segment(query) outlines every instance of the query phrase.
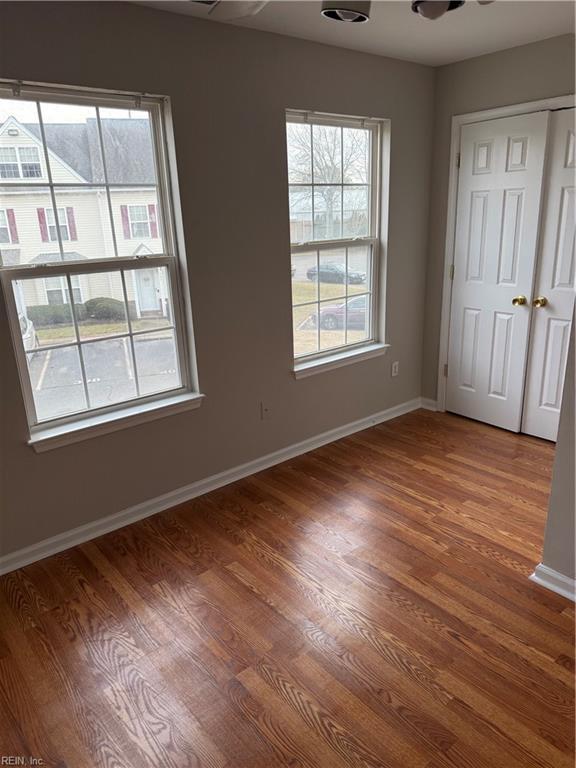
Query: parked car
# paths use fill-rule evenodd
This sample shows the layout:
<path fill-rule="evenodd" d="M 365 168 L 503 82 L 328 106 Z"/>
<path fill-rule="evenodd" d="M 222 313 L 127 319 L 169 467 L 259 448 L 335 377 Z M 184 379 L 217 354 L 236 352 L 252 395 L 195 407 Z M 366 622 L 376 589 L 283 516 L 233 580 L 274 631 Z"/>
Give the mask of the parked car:
<path fill-rule="evenodd" d="M 347 304 L 347 321 L 346 325 L 348 330 L 365 330 L 368 316 L 368 297 L 364 295 L 348 299 Z M 320 327 L 325 330 L 334 330 L 344 328 L 346 311 L 346 302 L 340 302 L 327 306 L 321 308 L 320 313 Z M 316 326 L 318 319 L 318 314 L 316 311 L 311 317 L 312 325 Z"/>
<path fill-rule="evenodd" d="M 336 263 L 320 264 L 319 276 L 320 274 L 320 282 L 327 283 L 337 283 L 344 284 L 346 281 L 346 270 L 345 265 Z M 366 282 L 366 273 L 348 269 L 348 282 L 351 284 L 361 284 Z M 315 265 L 307 270 L 307 276 L 310 281 L 318 281 L 318 267 Z"/>
<path fill-rule="evenodd" d="M 38 337 L 33 324 L 32 321 L 23 314 L 19 314 L 18 316 L 23 343 L 25 351 L 34 351 L 39 346 Z"/>

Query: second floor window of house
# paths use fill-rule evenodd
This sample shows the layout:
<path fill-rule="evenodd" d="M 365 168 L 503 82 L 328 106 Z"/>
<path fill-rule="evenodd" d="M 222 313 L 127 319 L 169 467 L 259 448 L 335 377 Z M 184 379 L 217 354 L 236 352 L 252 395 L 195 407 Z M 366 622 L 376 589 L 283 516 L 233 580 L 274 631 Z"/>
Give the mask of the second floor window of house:
<path fill-rule="evenodd" d="M 43 237 L 47 234 L 49 240 L 53 242 L 58 242 L 58 235 L 56 221 L 54 215 L 54 211 L 51 207 L 47 209 L 43 209 L 45 218 L 43 223 L 42 217 L 40 217 L 40 224 L 41 234 Z M 71 214 L 63 208 L 59 208 L 57 212 L 60 232 L 60 238 L 64 241 L 70 240 L 70 235 L 68 217 Z M 42 225 L 45 221 L 45 227 Z"/>
<path fill-rule="evenodd" d="M 130 238 L 149 238 L 151 234 L 150 231 L 150 226 L 148 206 L 142 205 L 133 205 L 128 206 L 130 229 Z"/>
<path fill-rule="evenodd" d="M 172 209 L 173 191 L 166 157 L 171 145 L 165 122 L 166 100 L 87 91 L 57 90 L 21 85 L 15 94 L 11 85 L 0 83 L 0 270 L 32 437 L 54 430 L 82 429 L 87 416 L 107 418 L 171 402 L 180 395 L 193 399 L 195 392 L 188 348 Z"/>
<path fill-rule="evenodd" d="M 15 147 L 0 146 L 0 179 L 36 178 L 40 178 L 42 174 L 40 159 L 39 149 L 33 146 Z"/>
<path fill-rule="evenodd" d="M 12 179 L 20 177 L 20 171 L 18 161 L 16 148 L 12 147 L 4 147 L 0 146 L 0 178 L 5 179 Z"/>
<path fill-rule="evenodd" d="M 42 174 L 40 161 L 39 148 L 34 146 L 28 147 L 20 147 L 18 151 L 22 178 L 40 178 Z"/>
<path fill-rule="evenodd" d="M 288 165 L 294 353 L 295 359 L 303 361 L 324 357 L 338 350 L 364 346 L 377 340 L 379 217 L 379 161 L 381 138 L 381 121 L 289 111 L 286 124 Z"/>

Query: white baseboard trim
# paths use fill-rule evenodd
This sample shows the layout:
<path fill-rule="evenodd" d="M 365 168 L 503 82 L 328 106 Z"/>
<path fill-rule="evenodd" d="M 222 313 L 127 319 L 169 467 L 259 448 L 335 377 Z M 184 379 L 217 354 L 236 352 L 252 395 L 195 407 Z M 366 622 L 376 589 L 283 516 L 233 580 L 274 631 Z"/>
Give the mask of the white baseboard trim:
<path fill-rule="evenodd" d="M 229 469 L 116 513 L 70 530 L 4 556 L 0 557 L 0 575 L 10 572 L 82 543 L 150 516 L 300 455 L 337 440 L 415 410 L 424 406 L 421 397 L 409 401 L 356 421 L 328 431 L 233 468 Z"/>
<path fill-rule="evenodd" d="M 529 577 L 532 581 L 576 603 L 576 579 L 568 577 L 556 571 L 541 563 L 540 563 Z"/>
<path fill-rule="evenodd" d="M 427 398 L 421 398 L 421 408 L 432 411 L 438 411 L 437 402 L 438 401 Z"/>

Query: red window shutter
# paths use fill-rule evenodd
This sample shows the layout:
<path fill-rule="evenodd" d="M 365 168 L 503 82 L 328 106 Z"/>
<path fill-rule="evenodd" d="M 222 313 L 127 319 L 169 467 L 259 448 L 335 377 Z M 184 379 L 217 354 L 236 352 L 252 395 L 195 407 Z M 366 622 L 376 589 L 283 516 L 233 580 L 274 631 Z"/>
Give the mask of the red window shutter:
<path fill-rule="evenodd" d="M 7 209 L 6 212 L 7 217 L 11 243 L 15 244 L 20 242 L 19 241 L 17 229 L 14 211 L 13 209 Z"/>
<path fill-rule="evenodd" d="M 151 238 L 158 238 L 158 229 L 156 211 L 156 206 L 153 204 L 148 204 L 148 212 L 150 224 Z"/>
<path fill-rule="evenodd" d="M 38 208 L 37 212 L 42 242 L 49 242 L 48 229 L 46 220 L 46 216 L 44 208 Z"/>
<path fill-rule="evenodd" d="M 74 211 L 72 207 L 67 207 L 66 210 L 67 221 L 68 223 L 69 237 L 71 241 L 77 241 L 77 232 L 75 220 Z"/>
<path fill-rule="evenodd" d="M 121 215 L 123 228 L 124 238 L 129 240 L 131 236 L 130 230 L 130 226 L 128 214 L 128 209 L 126 205 L 121 205 Z"/>

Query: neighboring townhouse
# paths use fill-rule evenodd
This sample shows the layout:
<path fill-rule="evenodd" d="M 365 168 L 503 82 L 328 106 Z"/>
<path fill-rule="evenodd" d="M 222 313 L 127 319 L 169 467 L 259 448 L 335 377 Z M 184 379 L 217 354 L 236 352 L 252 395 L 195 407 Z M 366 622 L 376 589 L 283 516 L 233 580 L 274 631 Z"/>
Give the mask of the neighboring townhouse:
<path fill-rule="evenodd" d="M 120 257 L 162 252 L 155 174 L 148 120 L 135 118 L 101 118 L 102 139 L 107 157 L 106 170 L 103 163 L 97 120 L 91 119 L 74 123 L 47 123 L 43 126 L 48 148 L 48 168 L 41 141 L 41 129 L 38 123 L 23 123 L 11 116 L 0 125 L 0 259 L 5 266 L 61 261 L 57 225 L 66 260 L 87 260 L 104 255 L 110 257 L 112 267 L 116 251 Z M 132 271 L 126 285 L 127 299 L 137 317 L 168 312 L 168 290 L 161 270 L 144 269 Z M 69 301 L 66 279 L 56 276 L 27 281 L 17 300 L 20 310 L 26 306 L 64 304 Z M 98 275 L 80 275 L 72 279 L 74 302 L 79 303 L 99 297 L 123 298 L 121 284 L 106 273 Z M 56 216 L 48 187 L 49 173 L 56 186 Z M 110 202 L 104 186 L 106 174 L 110 185 Z"/>

